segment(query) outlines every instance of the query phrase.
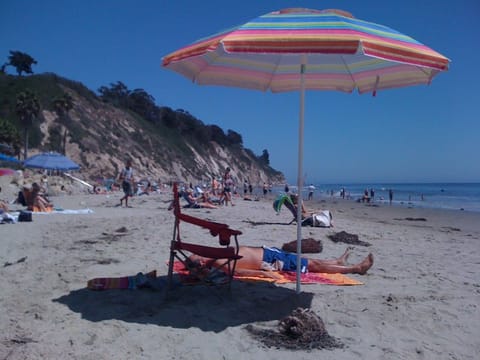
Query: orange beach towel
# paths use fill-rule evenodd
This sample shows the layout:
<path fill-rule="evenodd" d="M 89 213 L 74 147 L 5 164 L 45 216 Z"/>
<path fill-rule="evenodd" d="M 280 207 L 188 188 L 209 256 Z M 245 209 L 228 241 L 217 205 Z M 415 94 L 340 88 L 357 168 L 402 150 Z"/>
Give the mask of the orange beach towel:
<path fill-rule="evenodd" d="M 301 274 L 301 284 L 324 284 L 341 286 L 350 285 L 363 285 L 363 283 L 343 274 L 337 273 L 333 274 L 323 273 L 308 273 L 304 274 Z M 243 276 L 235 275 L 234 279 L 245 281 L 250 281 L 254 282 L 256 281 L 273 282 L 277 284 L 294 283 L 296 282 L 296 272 L 288 272 L 280 271 L 279 274 L 284 278 L 280 280 L 276 280 L 268 277 L 254 276 Z M 188 275 L 188 270 L 184 268 L 183 264 L 179 261 L 175 261 L 174 266 L 174 271 L 182 275 Z"/>

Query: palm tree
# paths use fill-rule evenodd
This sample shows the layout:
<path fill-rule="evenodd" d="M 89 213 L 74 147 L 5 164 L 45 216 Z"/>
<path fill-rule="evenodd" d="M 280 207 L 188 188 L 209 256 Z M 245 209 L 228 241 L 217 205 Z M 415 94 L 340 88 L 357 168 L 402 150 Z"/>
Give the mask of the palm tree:
<path fill-rule="evenodd" d="M 65 127 L 63 136 L 62 147 L 62 151 L 63 155 L 66 155 L 66 142 L 68 131 L 65 125 L 67 121 L 67 116 L 69 112 L 73 107 L 73 99 L 68 93 L 64 93 L 63 95 L 56 98 L 52 102 L 54 110 Z"/>
<path fill-rule="evenodd" d="M 24 129 L 24 159 L 27 159 L 28 151 L 28 132 L 29 128 L 33 125 L 33 122 L 37 117 L 40 111 L 40 107 L 39 102 L 35 94 L 29 90 L 27 90 L 18 94 L 16 102 L 16 113 L 19 118 L 22 125 Z"/>
<path fill-rule="evenodd" d="M 31 68 L 33 64 L 37 64 L 37 62 L 34 58 L 27 54 L 19 51 L 10 51 L 9 61 L 10 62 L 4 65 L 9 65 L 15 67 L 18 75 L 21 76 L 23 71 L 28 74 L 32 74 L 33 72 Z M 3 66 L 3 72 L 5 69 Z"/>

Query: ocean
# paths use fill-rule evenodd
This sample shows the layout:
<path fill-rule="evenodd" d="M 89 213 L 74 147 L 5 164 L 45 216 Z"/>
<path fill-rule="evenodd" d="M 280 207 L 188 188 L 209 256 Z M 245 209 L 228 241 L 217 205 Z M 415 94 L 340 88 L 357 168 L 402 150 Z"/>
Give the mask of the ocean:
<path fill-rule="evenodd" d="M 374 189 L 374 202 L 379 203 L 389 203 L 389 189 L 393 190 L 393 198 L 392 205 L 401 206 L 471 211 L 480 212 L 480 183 L 382 183 L 366 184 L 315 184 L 314 199 L 320 199 L 330 197 L 333 191 L 333 197 L 340 197 L 341 188 L 344 188 L 347 196 L 354 200 L 358 199 L 362 197 L 365 189 Z M 302 191 L 303 198 L 306 199 L 308 195 L 308 187 L 304 187 Z M 296 192 L 296 186 L 290 186 L 291 191 Z M 275 188 L 274 190 L 283 191 L 283 188 Z"/>

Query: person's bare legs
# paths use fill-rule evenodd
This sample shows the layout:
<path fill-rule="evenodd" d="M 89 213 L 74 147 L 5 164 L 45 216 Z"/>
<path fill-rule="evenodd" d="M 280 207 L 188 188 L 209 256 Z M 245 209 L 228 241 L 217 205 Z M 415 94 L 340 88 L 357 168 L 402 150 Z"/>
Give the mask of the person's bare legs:
<path fill-rule="evenodd" d="M 374 260 L 371 252 L 363 261 L 355 265 L 343 265 L 333 264 L 328 261 L 326 262 L 322 260 L 316 259 L 308 259 L 308 271 L 312 272 L 329 273 L 340 273 L 344 274 L 349 273 L 361 274 L 361 275 L 365 274 L 368 270 L 373 264 Z"/>
<path fill-rule="evenodd" d="M 353 247 L 347 247 L 344 253 L 339 258 L 330 260 L 318 260 L 322 262 L 322 264 L 329 265 L 345 265 L 345 264 L 353 249 Z"/>

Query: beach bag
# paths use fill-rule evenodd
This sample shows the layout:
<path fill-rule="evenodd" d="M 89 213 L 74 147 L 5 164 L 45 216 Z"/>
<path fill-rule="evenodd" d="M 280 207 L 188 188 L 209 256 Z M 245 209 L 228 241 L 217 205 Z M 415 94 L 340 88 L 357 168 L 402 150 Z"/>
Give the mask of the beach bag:
<path fill-rule="evenodd" d="M 332 225 L 332 215 L 330 211 L 329 210 L 325 210 L 320 213 L 316 214 L 313 214 L 302 221 L 302 226 L 323 227 L 331 227 Z"/>
<path fill-rule="evenodd" d="M 20 211 L 18 218 L 18 222 L 31 222 L 32 220 L 32 212 L 28 211 Z"/>

